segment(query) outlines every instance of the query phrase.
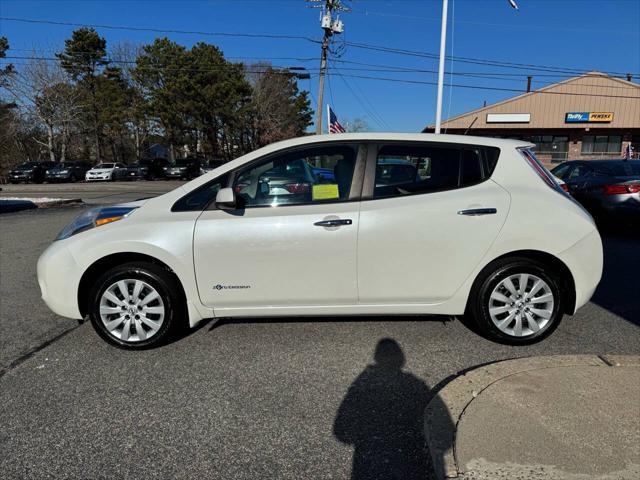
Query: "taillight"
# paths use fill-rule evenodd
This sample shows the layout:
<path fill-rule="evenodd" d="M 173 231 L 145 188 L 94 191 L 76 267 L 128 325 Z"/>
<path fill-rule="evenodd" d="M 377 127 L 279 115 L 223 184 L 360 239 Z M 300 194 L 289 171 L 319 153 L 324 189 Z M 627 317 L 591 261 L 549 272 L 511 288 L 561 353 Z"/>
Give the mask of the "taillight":
<path fill-rule="evenodd" d="M 569 188 L 567 184 L 565 183 L 561 183 L 563 184 L 559 184 L 563 191 L 564 191 L 568 193 L 569 193 Z"/>
<path fill-rule="evenodd" d="M 290 184 L 285 184 L 285 187 L 287 191 L 293 194 L 297 194 L 308 193 L 310 190 L 310 185 L 307 183 L 288 183 Z"/>
<path fill-rule="evenodd" d="M 627 194 L 640 193 L 640 183 L 637 184 L 623 184 L 605 185 L 603 188 L 603 193 L 606 195 L 612 195 Z"/>

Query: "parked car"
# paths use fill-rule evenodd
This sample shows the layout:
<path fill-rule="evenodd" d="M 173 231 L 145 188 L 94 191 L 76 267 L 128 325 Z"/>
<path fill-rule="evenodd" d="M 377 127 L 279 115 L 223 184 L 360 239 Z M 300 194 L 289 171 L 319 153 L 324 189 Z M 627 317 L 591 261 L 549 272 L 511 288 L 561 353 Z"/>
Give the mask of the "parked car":
<path fill-rule="evenodd" d="M 170 164 L 164 168 L 166 179 L 182 179 L 191 180 L 201 175 L 201 160 L 194 158 L 186 158 L 184 159 L 176 159 L 175 162 Z"/>
<path fill-rule="evenodd" d="M 85 177 L 86 181 L 110 181 L 124 178 L 126 174 L 126 166 L 122 163 L 100 163 L 86 172 Z"/>
<path fill-rule="evenodd" d="M 531 144 L 513 140 L 446 135 L 361 133 L 303 137 L 273 144 L 239 158 L 160 197 L 124 204 L 87 210 L 65 227 L 37 262 L 38 279 L 44 301 L 57 314 L 73 318 L 89 317 L 96 331 L 105 340 L 122 348 L 147 348 L 169 340 L 174 329 L 187 322 L 192 326 L 210 317 L 428 314 L 467 315 L 484 335 L 501 342 L 524 345 L 547 337 L 557 326 L 564 314 L 572 314 L 589 300 L 599 282 L 603 264 L 601 239 L 591 216 L 562 189 L 534 155 Z M 380 167 L 397 158 L 413 164 L 418 174 L 407 176 L 404 183 L 380 185 L 376 178 Z M 294 192 L 281 186 L 285 174 L 310 184 Z M 334 181 L 315 177 L 312 166 L 333 169 Z"/>
<path fill-rule="evenodd" d="M 165 177 L 165 168 L 171 164 L 165 158 L 152 158 L 150 159 L 142 159 L 137 162 L 128 165 L 126 175 L 125 173 L 125 178 L 131 180 L 136 180 L 140 179 L 149 180 L 153 180 Z"/>
<path fill-rule="evenodd" d="M 91 168 L 88 163 L 80 161 L 74 161 L 70 162 L 65 162 L 57 163 L 46 171 L 45 180 L 48 182 L 75 182 L 84 179 L 87 171 Z"/>
<path fill-rule="evenodd" d="M 591 160 L 587 161 L 568 161 L 552 169 L 553 174 L 566 182 L 569 192 L 578 201 L 595 217 L 604 221 L 640 221 L 640 160 Z"/>
<path fill-rule="evenodd" d="M 42 183 L 45 178 L 45 171 L 55 165 L 55 162 L 45 161 L 40 162 L 26 162 L 19 165 L 10 171 L 8 177 L 9 182 L 16 184 L 21 182 L 28 183 Z"/>

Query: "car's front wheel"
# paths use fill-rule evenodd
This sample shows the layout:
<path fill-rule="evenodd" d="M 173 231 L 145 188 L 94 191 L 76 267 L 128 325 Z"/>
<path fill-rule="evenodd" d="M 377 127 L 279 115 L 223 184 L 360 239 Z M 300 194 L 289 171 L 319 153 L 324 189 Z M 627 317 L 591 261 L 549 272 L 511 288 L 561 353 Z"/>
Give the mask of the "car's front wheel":
<path fill-rule="evenodd" d="M 560 322 L 564 312 L 560 278 L 556 272 L 542 264 L 526 258 L 505 258 L 486 269 L 478 280 L 471 303 L 471 312 L 482 332 L 492 339 L 513 345 L 534 343 L 550 335 Z"/>
<path fill-rule="evenodd" d="M 95 284 L 90 296 L 90 316 L 93 327 L 102 338 L 118 347 L 130 349 L 143 349 L 160 345 L 170 339 L 184 315 L 184 303 L 178 293 L 181 291 L 176 279 L 162 267 L 149 263 L 130 263 L 113 268 L 101 276 Z"/>

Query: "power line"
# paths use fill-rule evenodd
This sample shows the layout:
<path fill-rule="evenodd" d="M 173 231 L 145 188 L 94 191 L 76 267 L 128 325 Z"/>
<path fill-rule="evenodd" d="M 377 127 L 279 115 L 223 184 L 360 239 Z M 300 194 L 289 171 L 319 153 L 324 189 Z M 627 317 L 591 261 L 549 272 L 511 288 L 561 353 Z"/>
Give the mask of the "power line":
<path fill-rule="evenodd" d="M 496 66 L 496 67 L 550 72 L 576 74 L 585 73 L 589 70 L 570 67 L 560 67 L 508 62 L 468 57 L 455 57 L 454 60 L 458 62 L 474 64 Z M 386 53 L 433 59 L 438 59 L 439 55 L 434 53 L 417 51 L 355 42 L 346 42 L 347 45 L 356 48 L 381 52 Z M 628 73 L 616 72 L 602 72 L 614 75 L 625 75 Z M 637 76 L 638 72 L 632 75 Z"/>
<path fill-rule="evenodd" d="M 177 67 L 158 64 L 146 67 L 138 65 L 137 61 L 108 58 L 104 60 L 107 65 L 130 65 L 142 70 L 155 71 L 162 69 L 166 71 L 209 72 L 216 72 L 221 70 L 237 68 L 237 63 L 226 65 L 221 65 L 206 67 Z M 419 69 L 407 67 L 392 67 L 386 68 L 363 68 L 343 67 L 342 72 L 361 72 L 384 73 L 415 74 L 425 73 L 430 74 L 436 74 L 437 70 Z M 519 78 L 503 78 L 499 73 L 465 72 L 454 72 L 450 70 L 444 73 L 453 76 L 516 82 L 527 77 L 523 74 L 508 74 Z M 60 62 L 59 58 L 54 57 L 9 55 L 0 60 L 15 65 L 28 65 L 28 61 L 24 63 L 15 62 L 10 60 L 35 60 L 51 62 Z M 320 68 L 273 65 L 268 66 L 275 71 L 289 74 L 291 70 L 299 69 L 316 77 Z M 581 84 L 573 86 L 628 90 L 636 90 L 631 86 L 608 86 L 593 84 Z M 332 66 L 335 62 L 362 65 L 377 65 L 358 62 L 352 62 L 344 60 L 332 59 Z M 253 64 L 239 63 L 244 66 L 247 73 L 261 73 L 253 70 L 246 70 L 246 66 L 251 68 Z M 601 74 L 584 74 L 583 77 L 602 78 Z M 259 57 L 227 57 L 231 58 L 250 58 L 260 60 L 266 60 Z M 534 83 L 548 85 L 549 82 L 534 80 Z M 299 61 L 302 59 L 295 57 L 280 57 L 294 59 Z M 563 78 L 569 78 L 572 76 L 556 76 Z"/>
<path fill-rule="evenodd" d="M 383 81 L 400 83 L 424 85 L 437 85 L 437 82 L 422 81 L 416 80 L 402 79 L 382 77 L 358 75 L 345 75 L 343 77 Z M 640 100 L 640 96 L 611 95 L 599 94 L 564 92 L 559 92 L 543 90 L 535 90 L 530 93 L 562 95 L 581 96 L 608 98 L 618 98 L 635 99 Z M 461 88 L 477 89 L 481 90 L 500 91 L 514 92 L 523 94 L 528 92 L 524 90 L 508 88 L 482 86 L 478 85 L 458 84 L 452 84 L 453 86 Z"/>
<path fill-rule="evenodd" d="M 393 130 L 386 121 L 383 116 L 380 115 L 372 104 L 368 100 L 365 94 L 360 90 L 360 95 L 358 95 L 348 81 L 344 77 L 340 72 L 338 68 L 334 64 L 333 68 L 341 79 L 344 84 L 351 92 L 356 100 L 361 106 L 378 125 L 380 127 L 384 129 Z"/>
<path fill-rule="evenodd" d="M 368 10 L 353 9 L 352 13 L 367 16 L 393 17 L 423 21 L 440 22 L 441 18 L 420 16 L 405 14 L 398 14 L 372 11 Z M 533 25 L 527 21 L 526 29 L 552 30 L 566 32 L 576 32 L 593 33 L 593 29 L 581 28 L 554 27 L 550 26 Z M 495 26 L 521 29 L 525 26 L 515 23 L 502 23 L 484 22 L 464 20 L 457 20 L 458 25 L 459 24 Z M 608 30 L 606 34 L 620 34 L 637 35 L 637 32 L 617 28 Z"/>
<path fill-rule="evenodd" d="M 315 43 L 320 43 L 320 40 L 309 37 L 297 35 L 279 34 L 264 34 L 225 32 L 198 31 L 171 29 L 164 29 L 148 27 L 141 27 L 97 24 L 85 24 L 47 20 L 19 18 L 13 17 L 0 17 L 0 20 L 36 24 L 45 24 L 62 26 L 83 27 L 117 30 L 138 31 L 142 31 L 158 33 L 167 33 L 212 36 L 235 37 L 260 38 L 298 40 L 303 40 Z"/>
<path fill-rule="evenodd" d="M 39 24 L 48 24 L 62 26 L 85 27 L 119 30 L 140 31 L 147 31 L 157 33 L 169 33 L 212 36 L 259 38 L 302 40 L 317 44 L 323 43 L 321 40 L 306 36 L 282 34 L 266 34 L 185 30 L 115 25 L 89 24 L 11 17 L 0 17 L 0 20 Z M 588 70 L 572 67 L 562 67 L 519 63 L 468 57 L 455 57 L 455 61 L 466 63 L 496 66 L 506 68 L 514 68 L 572 74 L 589 72 Z M 365 49 L 387 53 L 437 59 L 438 55 L 434 53 L 382 46 L 358 42 L 346 42 L 346 44 L 355 48 Z M 602 72 L 612 75 L 623 76 L 629 72 Z M 632 76 L 638 76 L 637 72 Z"/>

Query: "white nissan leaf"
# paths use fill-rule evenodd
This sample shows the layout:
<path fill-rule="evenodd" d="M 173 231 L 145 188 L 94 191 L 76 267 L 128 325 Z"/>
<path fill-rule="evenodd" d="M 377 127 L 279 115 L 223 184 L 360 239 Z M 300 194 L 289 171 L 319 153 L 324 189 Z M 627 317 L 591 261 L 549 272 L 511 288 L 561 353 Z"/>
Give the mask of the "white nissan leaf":
<path fill-rule="evenodd" d="M 137 349 L 164 343 L 181 324 L 193 326 L 203 319 L 225 317 L 430 314 L 468 315 L 485 335 L 500 342 L 523 344 L 540 340 L 555 330 L 564 314 L 572 314 L 590 299 L 601 277 L 603 263 L 601 239 L 590 215 L 559 187 L 551 174 L 539 163 L 526 142 L 450 135 L 368 133 L 305 137 L 277 143 L 238 158 L 166 194 L 145 201 L 88 210 L 64 228 L 38 261 L 38 278 L 44 301 L 56 314 L 79 319 L 88 316 L 100 337 L 118 346 Z"/>

